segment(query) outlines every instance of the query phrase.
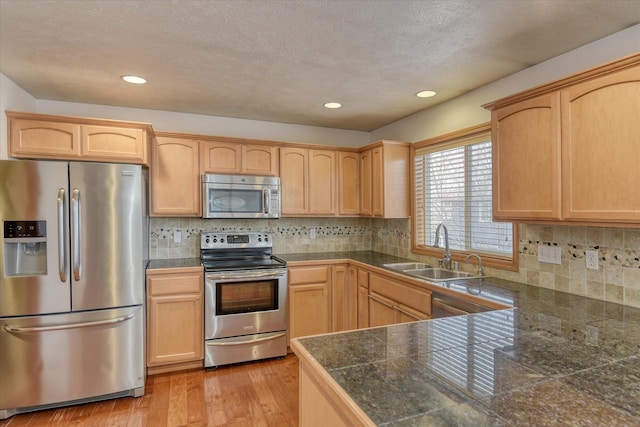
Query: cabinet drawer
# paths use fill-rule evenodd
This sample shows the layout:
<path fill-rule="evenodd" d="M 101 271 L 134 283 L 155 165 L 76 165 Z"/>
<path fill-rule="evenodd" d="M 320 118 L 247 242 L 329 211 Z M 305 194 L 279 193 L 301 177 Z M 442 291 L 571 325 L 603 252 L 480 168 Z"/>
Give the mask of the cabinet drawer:
<path fill-rule="evenodd" d="M 325 283 L 329 281 L 330 273 L 329 275 L 330 267 L 324 266 L 320 266 L 316 267 L 297 267 L 289 268 L 288 275 L 289 273 L 289 284 L 291 285 L 315 283 Z"/>
<path fill-rule="evenodd" d="M 427 314 L 431 314 L 431 292 L 416 289 L 397 281 L 373 273 L 369 275 L 369 283 L 370 291 L 377 293 L 423 313 Z"/>
<path fill-rule="evenodd" d="M 203 277 L 202 273 L 166 273 L 159 275 L 149 275 L 147 280 L 148 286 L 147 293 L 152 296 L 176 294 L 201 293 L 203 286 Z"/>

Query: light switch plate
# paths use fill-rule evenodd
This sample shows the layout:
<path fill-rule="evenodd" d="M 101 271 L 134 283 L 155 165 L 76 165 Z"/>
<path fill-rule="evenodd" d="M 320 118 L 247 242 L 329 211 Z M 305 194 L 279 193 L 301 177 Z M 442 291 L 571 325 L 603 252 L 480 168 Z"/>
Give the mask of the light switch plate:
<path fill-rule="evenodd" d="M 538 246 L 538 261 L 543 263 L 547 263 L 561 265 L 561 248 L 557 246 L 552 246 L 540 244 Z"/>

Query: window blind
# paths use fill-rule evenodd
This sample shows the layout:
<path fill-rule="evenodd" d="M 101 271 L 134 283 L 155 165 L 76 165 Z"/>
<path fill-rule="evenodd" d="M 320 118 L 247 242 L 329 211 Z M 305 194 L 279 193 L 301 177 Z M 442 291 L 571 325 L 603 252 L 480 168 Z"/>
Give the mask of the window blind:
<path fill-rule="evenodd" d="M 435 239 L 435 230 L 438 224 L 443 223 L 448 229 L 450 249 L 500 256 L 504 258 L 511 258 L 513 250 L 513 227 L 511 223 L 498 223 L 492 221 L 492 156 L 490 133 L 486 132 L 446 144 L 416 149 L 414 168 L 415 210 L 416 244 L 421 245 L 432 245 Z"/>

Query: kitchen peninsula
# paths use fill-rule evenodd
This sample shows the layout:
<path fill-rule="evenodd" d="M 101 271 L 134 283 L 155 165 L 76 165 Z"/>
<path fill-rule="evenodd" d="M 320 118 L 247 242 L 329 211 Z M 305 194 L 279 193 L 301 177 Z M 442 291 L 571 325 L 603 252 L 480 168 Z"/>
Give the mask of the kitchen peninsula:
<path fill-rule="evenodd" d="M 511 301 L 512 308 L 483 313 L 293 339 L 290 346 L 300 359 L 300 421 L 302 426 L 326 425 L 433 426 L 447 425 L 476 426 L 567 425 L 640 426 L 640 310 L 634 308 L 532 286 L 494 279 L 469 283 L 475 291 L 502 304 Z"/>

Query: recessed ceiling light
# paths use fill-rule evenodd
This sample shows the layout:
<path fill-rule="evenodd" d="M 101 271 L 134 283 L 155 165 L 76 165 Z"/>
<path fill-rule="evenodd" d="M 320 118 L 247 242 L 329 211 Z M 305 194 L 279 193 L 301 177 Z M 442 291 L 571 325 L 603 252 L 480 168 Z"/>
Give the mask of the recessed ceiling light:
<path fill-rule="evenodd" d="M 324 107 L 330 109 L 334 109 L 341 108 L 342 106 L 342 104 L 335 102 L 328 102 L 324 104 Z"/>
<path fill-rule="evenodd" d="M 416 93 L 416 95 L 417 97 L 424 98 L 432 97 L 436 95 L 436 92 L 431 90 L 426 90 Z"/>
<path fill-rule="evenodd" d="M 144 84 L 147 82 L 144 78 L 137 76 L 130 75 L 126 75 L 121 77 L 122 79 L 123 80 L 129 83 L 136 84 Z"/>

